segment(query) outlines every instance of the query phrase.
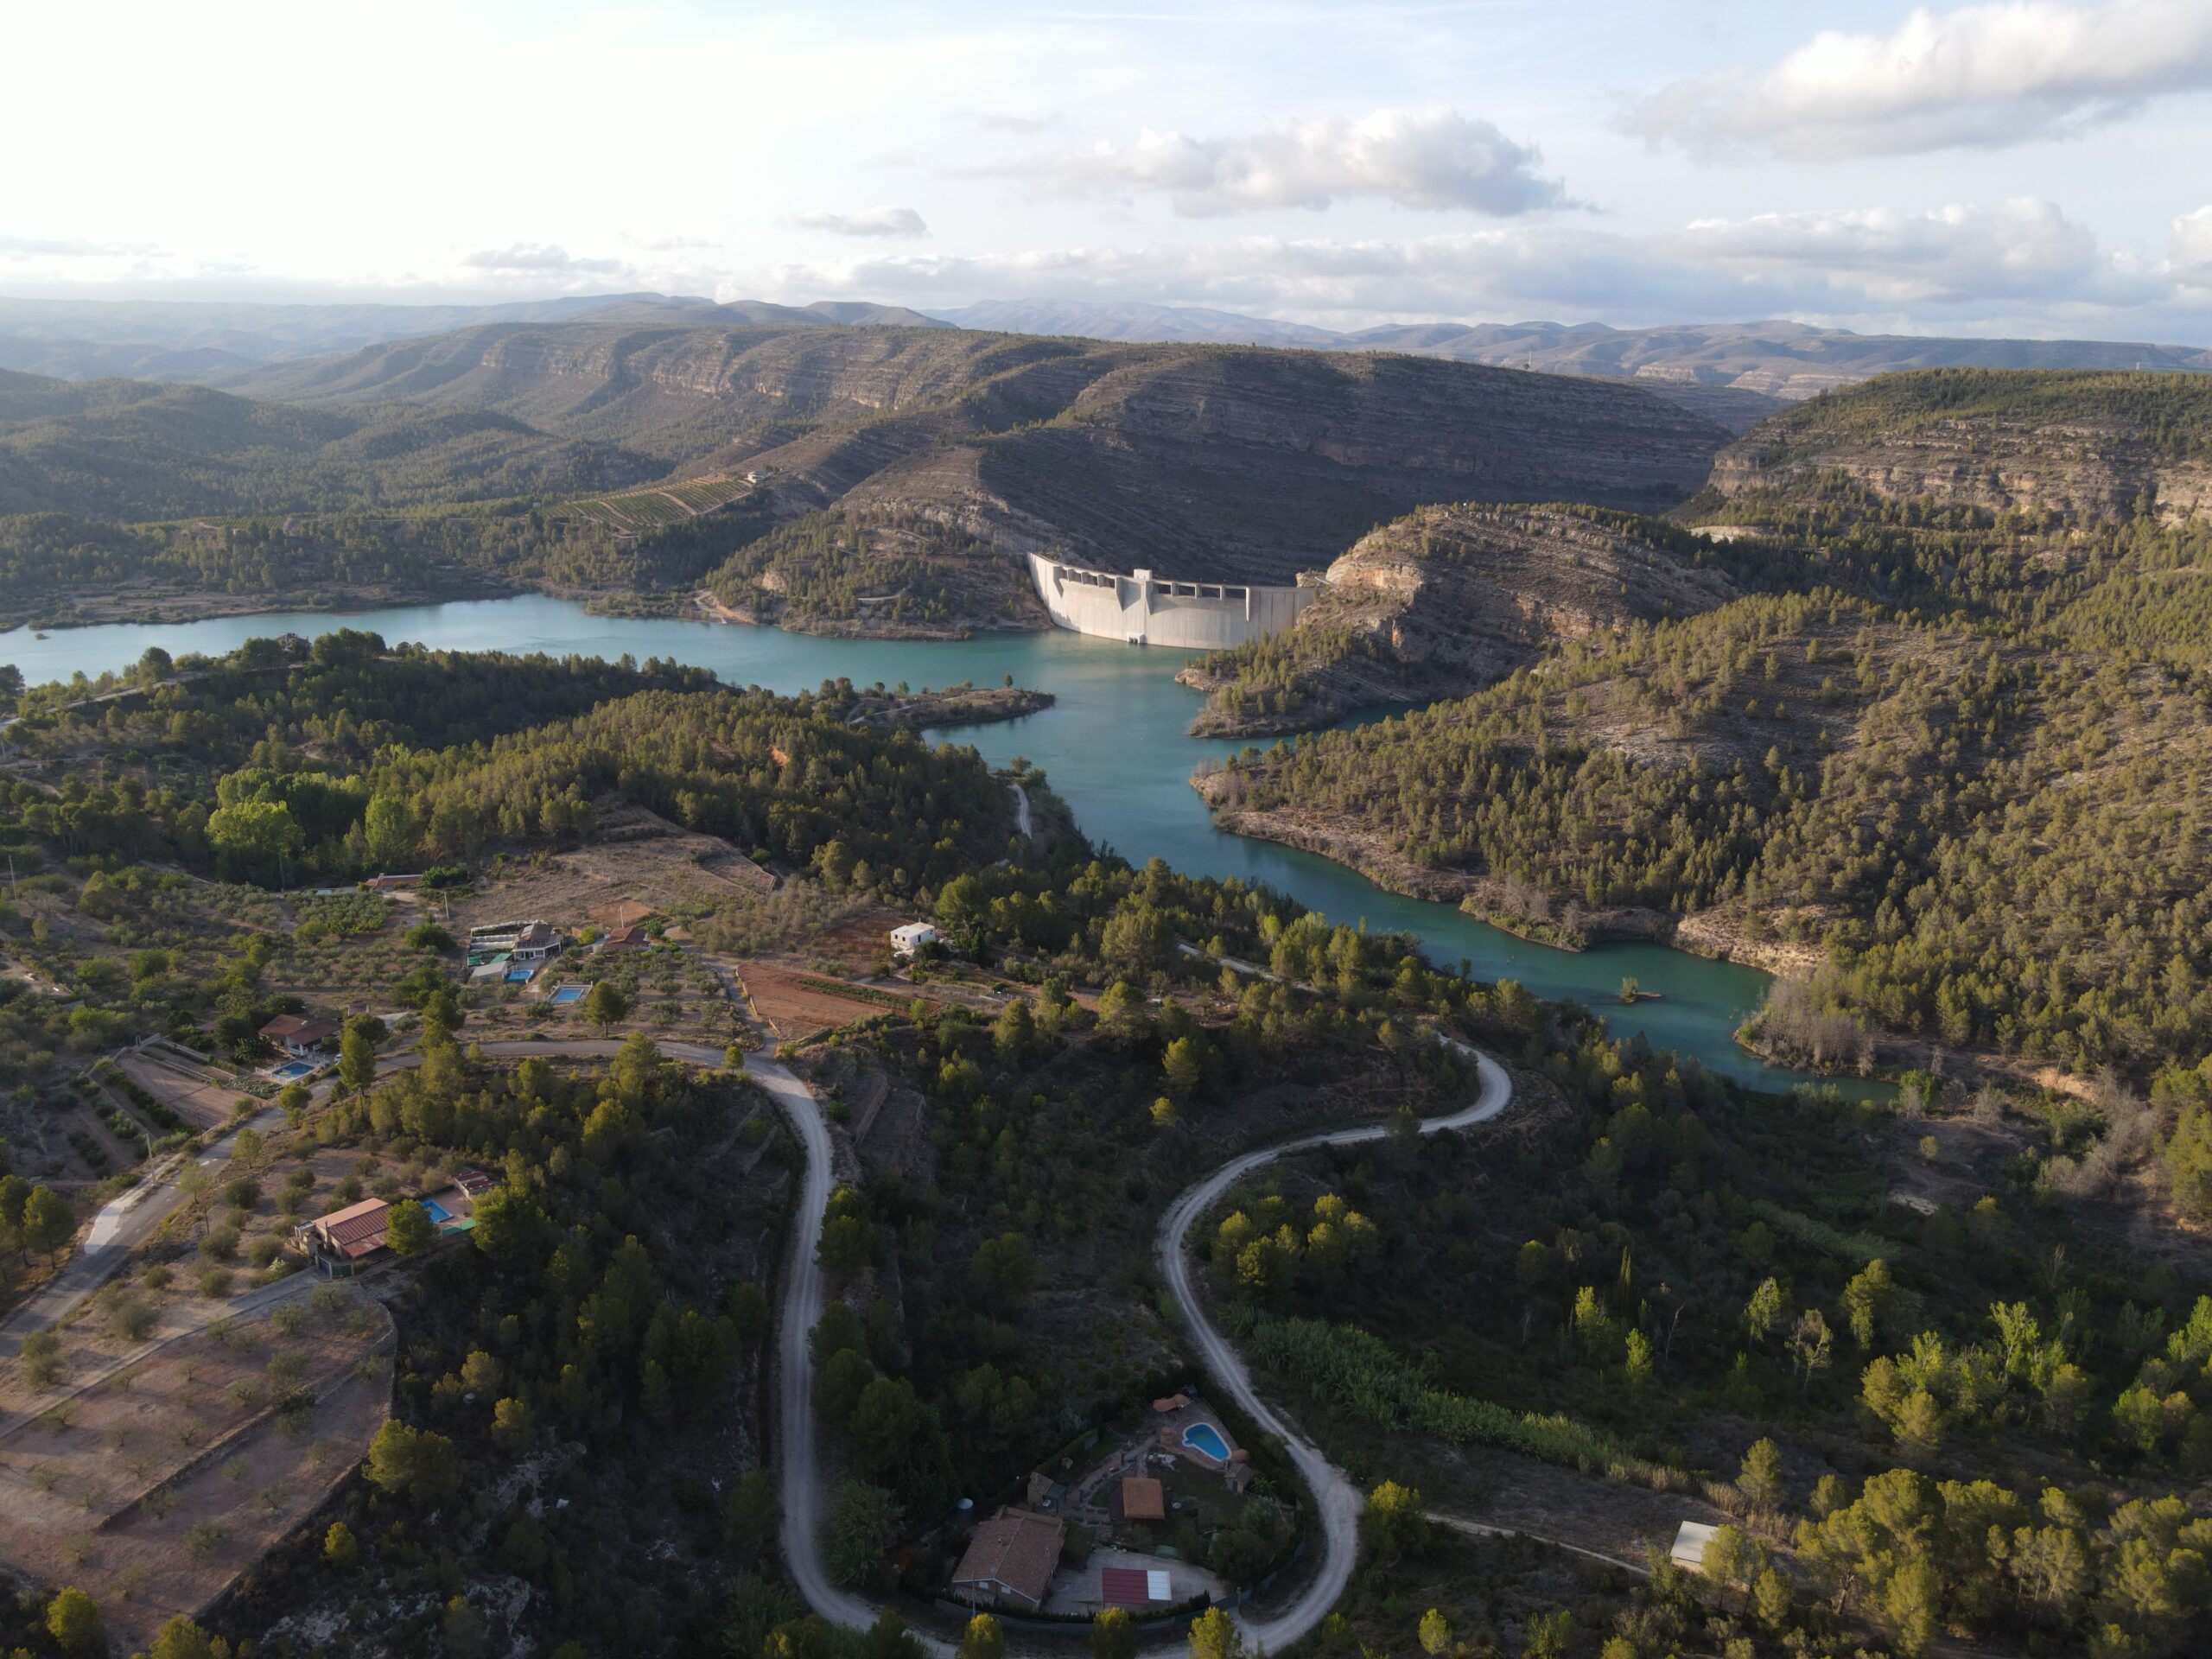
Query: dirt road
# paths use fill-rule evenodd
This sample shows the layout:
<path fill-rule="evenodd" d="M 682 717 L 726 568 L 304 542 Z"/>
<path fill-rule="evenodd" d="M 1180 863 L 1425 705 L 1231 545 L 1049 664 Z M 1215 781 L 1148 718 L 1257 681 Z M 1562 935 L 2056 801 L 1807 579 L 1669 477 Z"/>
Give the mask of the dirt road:
<path fill-rule="evenodd" d="M 1313 1573 L 1287 1605 L 1263 1618 L 1241 1619 L 1249 1645 L 1277 1653 L 1309 1633 L 1332 1608 L 1348 1585 L 1357 1554 L 1358 1518 L 1364 1502 L 1357 1488 L 1313 1443 L 1268 1405 L 1256 1391 L 1245 1363 L 1206 1314 L 1193 1283 L 1187 1238 L 1195 1219 L 1249 1173 L 1286 1154 L 1319 1147 L 1351 1145 L 1382 1139 L 1389 1129 L 1379 1123 L 1307 1136 L 1234 1158 L 1185 1192 L 1166 1210 L 1157 1238 L 1157 1258 L 1163 1281 L 1189 1326 L 1190 1338 L 1217 1385 L 1263 1431 L 1279 1437 L 1317 1503 L 1319 1551 Z M 1511 1084 L 1503 1068 L 1488 1056 L 1455 1041 L 1452 1046 L 1477 1060 L 1482 1083 L 1474 1103 L 1455 1113 L 1424 1121 L 1418 1127 L 1422 1135 L 1471 1126 L 1497 1116 L 1511 1100 Z"/>

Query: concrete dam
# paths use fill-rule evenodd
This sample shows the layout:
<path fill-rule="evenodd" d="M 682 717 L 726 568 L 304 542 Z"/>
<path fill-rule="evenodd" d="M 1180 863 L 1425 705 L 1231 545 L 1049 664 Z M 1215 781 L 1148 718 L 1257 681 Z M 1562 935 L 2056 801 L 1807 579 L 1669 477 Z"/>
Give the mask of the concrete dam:
<path fill-rule="evenodd" d="M 1141 569 L 1126 575 L 1086 569 L 1035 554 L 1027 556 L 1036 591 L 1054 622 L 1060 627 L 1092 636 L 1191 650 L 1226 649 L 1288 629 L 1315 595 L 1317 588 L 1172 581 Z"/>

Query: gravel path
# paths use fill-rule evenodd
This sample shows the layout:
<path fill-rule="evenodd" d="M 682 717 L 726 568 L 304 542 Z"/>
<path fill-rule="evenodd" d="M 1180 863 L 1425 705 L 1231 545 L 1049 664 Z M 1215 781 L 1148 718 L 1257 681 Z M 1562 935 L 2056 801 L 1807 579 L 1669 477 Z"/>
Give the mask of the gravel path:
<path fill-rule="evenodd" d="M 1382 1139 L 1389 1131 L 1381 1124 L 1314 1135 L 1244 1154 L 1223 1166 L 1183 1193 L 1165 1213 L 1157 1239 L 1157 1256 L 1163 1280 L 1188 1324 L 1192 1341 L 1214 1381 L 1262 1431 L 1278 1436 L 1314 1497 L 1319 1522 L 1319 1557 L 1311 1577 L 1288 1604 L 1262 1618 L 1241 1618 L 1248 1643 L 1268 1652 L 1279 1652 L 1313 1630 L 1338 1600 L 1349 1583 L 1357 1551 L 1357 1521 L 1364 1502 L 1357 1488 L 1314 1444 L 1261 1399 L 1242 1357 L 1208 1318 L 1194 1287 L 1186 1240 L 1193 1223 L 1239 1179 L 1282 1155 L 1320 1147 L 1352 1145 Z M 1422 1135 L 1471 1126 L 1498 1116 L 1511 1099 L 1511 1084 L 1503 1068 L 1488 1056 L 1455 1041 L 1453 1046 L 1477 1059 L 1482 1083 L 1474 1103 L 1455 1113 L 1424 1121 L 1419 1127 Z"/>

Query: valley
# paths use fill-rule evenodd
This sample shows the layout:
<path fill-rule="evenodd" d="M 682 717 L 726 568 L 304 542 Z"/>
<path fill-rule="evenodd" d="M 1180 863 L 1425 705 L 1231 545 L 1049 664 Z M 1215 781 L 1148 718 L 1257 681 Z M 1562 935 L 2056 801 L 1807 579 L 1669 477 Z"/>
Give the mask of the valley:
<path fill-rule="evenodd" d="M 1091 344 L 768 316 L 738 329 L 668 317 L 532 321 L 252 372 L 298 401 L 22 384 L 0 442 L 40 510 L 6 521 L 24 617 L 82 624 L 6 634 L 1 1006 L 13 1462 L 40 1500 L 0 1531 L 0 1555 L 130 1642 L 490 1654 L 555 1647 L 826 1659 L 1281 1646 L 1327 1659 L 1402 1637 L 1413 1596 L 1427 1651 L 1522 1651 L 1571 1613 L 1631 1652 L 1917 1656 L 1948 1640 L 2088 1653 L 2182 1653 L 2211 1607 L 2196 1575 L 2212 1281 L 2197 1235 L 2212 1194 L 2202 627 L 2204 393 L 2183 378 L 1934 372 L 1815 398 L 1739 435 L 1627 387 L 1408 359 Z M 1287 631 L 1199 658 L 1045 629 L 1020 556 L 1036 546 L 1113 568 L 1323 582 Z M 1133 1572 L 1161 1618 L 1142 1637 L 1098 1607 Z M 577 454 L 619 467 L 588 488 L 506 482 Z"/>

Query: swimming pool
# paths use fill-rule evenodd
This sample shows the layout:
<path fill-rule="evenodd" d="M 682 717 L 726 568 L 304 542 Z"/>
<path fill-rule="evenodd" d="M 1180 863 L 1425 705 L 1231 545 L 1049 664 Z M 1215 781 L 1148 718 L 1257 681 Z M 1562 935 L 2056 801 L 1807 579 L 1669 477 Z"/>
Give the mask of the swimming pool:
<path fill-rule="evenodd" d="M 505 976 L 507 982 L 513 983 L 527 983 L 533 976 L 536 969 L 527 967 L 511 968 Z"/>
<path fill-rule="evenodd" d="M 1183 1444 L 1221 1463 L 1228 1463 L 1230 1456 L 1230 1449 L 1221 1433 L 1211 1424 L 1200 1422 L 1186 1426 L 1182 1436 Z"/>
<path fill-rule="evenodd" d="M 273 1079 L 282 1082 L 294 1081 L 311 1075 L 316 1068 L 312 1063 L 296 1059 L 277 1069 L 270 1074 Z"/>
<path fill-rule="evenodd" d="M 441 1225 L 451 1219 L 451 1212 L 435 1199 L 425 1199 L 422 1201 L 423 1207 L 434 1224 Z"/>
<path fill-rule="evenodd" d="M 560 988 L 552 993 L 550 1000 L 556 1006 L 567 1006 L 581 1001 L 586 995 L 586 988 L 571 986 Z"/>

